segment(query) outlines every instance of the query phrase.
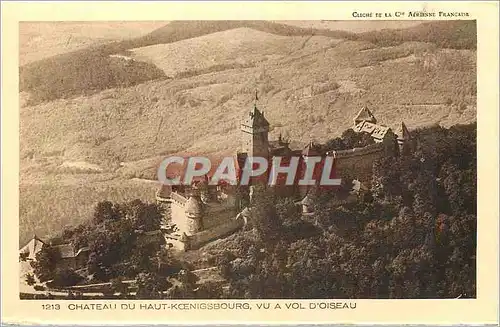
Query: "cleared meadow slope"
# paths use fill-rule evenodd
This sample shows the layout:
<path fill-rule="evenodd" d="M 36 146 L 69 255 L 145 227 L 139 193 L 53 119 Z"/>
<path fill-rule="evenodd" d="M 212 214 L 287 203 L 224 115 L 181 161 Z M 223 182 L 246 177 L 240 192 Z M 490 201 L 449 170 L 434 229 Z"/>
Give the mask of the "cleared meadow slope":
<path fill-rule="evenodd" d="M 21 22 L 19 27 L 20 41 L 20 65 L 22 65 L 56 55 L 69 52 L 87 47 L 141 36 L 150 32 L 166 24 L 166 22 L 138 22 Z"/>
<path fill-rule="evenodd" d="M 167 78 L 156 70 L 154 65 L 129 61 L 118 60 L 109 56 L 126 53 L 130 49 L 159 44 L 167 44 L 233 29 L 246 28 L 281 36 L 320 36 L 370 42 L 379 46 L 393 46 L 408 42 L 432 42 L 438 46 L 459 49 L 476 49 L 476 30 L 475 21 L 456 21 L 430 22 L 404 29 L 368 31 L 360 33 L 312 27 L 306 28 L 266 21 L 174 21 L 146 35 L 126 40 L 97 45 L 39 60 L 20 67 L 20 91 L 28 91 L 31 95 L 30 100 L 32 104 L 58 99 L 90 94 L 114 87 L 123 87 L 139 84 L 149 80 Z"/>

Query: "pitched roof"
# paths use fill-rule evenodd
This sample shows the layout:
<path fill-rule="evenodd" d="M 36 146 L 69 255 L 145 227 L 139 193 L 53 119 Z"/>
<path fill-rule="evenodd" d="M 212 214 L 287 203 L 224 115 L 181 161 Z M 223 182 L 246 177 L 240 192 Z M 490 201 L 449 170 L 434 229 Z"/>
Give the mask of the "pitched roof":
<path fill-rule="evenodd" d="M 166 169 L 166 177 L 171 179 L 179 177 L 180 181 L 180 185 L 167 185 L 161 184 L 157 192 L 157 196 L 161 198 L 168 198 L 171 192 L 176 190 L 181 186 L 189 187 L 201 183 L 208 183 L 215 173 L 221 164 L 228 157 L 220 155 L 204 155 L 205 158 L 209 159 L 210 163 L 210 171 L 206 174 L 202 176 L 192 176 L 192 181 L 191 185 L 185 185 L 184 180 L 186 176 L 186 170 L 187 164 L 190 158 L 198 155 L 192 154 L 194 155 L 182 155 L 184 162 L 183 164 L 173 163 L 169 164 Z M 231 157 L 237 172 L 241 167 L 241 163 L 238 161 L 242 160 L 243 165 L 247 154 L 239 154 L 235 157 Z M 223 163 L 228 164 L 228 161 Z"/>
<path fill-rule="evenodd" d="M 317 145 L 311 140 L 305 148 L 303 149 L 302 154 L 302 155 L 307 156 L 313 156 L 318 155 L 320 154 L 320 150 L 318 145 Z"/>
<path fill-rule="evenodd" d="M 158 190 L 156 195 L 161 198 L 168 198 L 170 195 L 172 191 L 172 189 L 171 185 L 162 184 L 159 190 Z"/>
<path fill-rule="evenodd" d="M 376 119 L 372 113 L 367 107 L 363 107 L 358 113 L 354 119 L 354 120 L 356 124 L 361 121 L 367 121 L 376 124 L 377 120 Z"/>
<path fill-rule="evenodd" d="M 242 125 L 250 127 L 269 127 L 270 124 L 264 116 L 264 113 L 259 111 L 255 105 L 252 111 L 249 112 L 248 116 L 243 120 Z"/>
<path fill-rule="evenodd" d="M 404 123 L 405 122 L 401 122 L 401 124 L 398 129 L 396 134 L 398 135 L 398 139 L 403 140 L 407 140 L 411 138 L 410 132 L 409 131 Z"/>
<path fill-rule="evenodd" d="M 280 138 L 277 140 L 273 140 L 268 142 L 269 149 L 269 153 L 271 153 L 277 155 L 283 155 L 291 151 L 289 147 L 289 142 L 286 142 L 282 140 L 280 135 Z"/>
<path fill-rule="evenodd" d="M 278 139 L 276 140 L 271 140 L 268 142 L 270 147 L 276 148 L 279 147 L 286 147 L 288 148 L 290 144 L 290 141 L 288 140 L 283 139 L 283 138 L 280 132 Z"/>
<path fill-rule="evenodd" d="M 90 248 L 88 247 L 83 247 L 81 248 L 77 251 L 75 255 L 76 257 L 81 254 L 81 253 L 90 251 Z"/>
<path fill-rule="evenodd" d="M 69 258 L 73 258 L 78 256 L 79 255 L 84 252 L 87 252 L 91 249 L 88 247 L 83 247 L 75 251 L 74 245 L 70 243 L 66 243 L 66 244 L 57 245 L 51 247 L 58 250 L 60 254 L 62 259 Z"/>
<path fill-rule="evenodd" d="M 312 198 L 309 194 L 305 194 L 307 195 L 304 197 L 300 203 L 303 205 L 310 206 L 314 204 L 314 202 Z"/>
<path fill-rule="evenodd" d="M 35 259 L 36 255 L 42 248 L 45 244 L 44 242 L 35 235 L 34 235 L 32 239 L 23 247 L 20 249 L 20 253 L 27 253 L 29 259 Z"/>
<path fill-rule="evenodd" d="M 358 133 L 362 131 L 363 127 L 363 126 L 365 123 L 365 121 L 361 121 L 357 123 L 352 127 L 353 130 Z"/>

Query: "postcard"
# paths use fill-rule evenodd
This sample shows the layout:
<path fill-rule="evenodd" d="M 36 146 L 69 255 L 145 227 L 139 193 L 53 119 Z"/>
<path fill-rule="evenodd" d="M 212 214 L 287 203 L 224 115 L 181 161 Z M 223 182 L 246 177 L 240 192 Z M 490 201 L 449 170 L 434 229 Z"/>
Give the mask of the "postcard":
<path fill-rule="evenodd" d="M 27 324 L 353 324 L 498 324 L 499 235 L 498 188 L 498 2 L 147 2 L 36 2 L 26 3 L 2 2 L 2 323 Z"/>

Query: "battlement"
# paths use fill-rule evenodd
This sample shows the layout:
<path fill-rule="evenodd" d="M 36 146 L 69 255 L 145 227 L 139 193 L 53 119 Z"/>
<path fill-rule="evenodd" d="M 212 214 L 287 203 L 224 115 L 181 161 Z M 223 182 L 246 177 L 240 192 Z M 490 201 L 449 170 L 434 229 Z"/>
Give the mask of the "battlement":
<path fill-rule="evenodd" d="M 176 192 L 172 192 L 170 195 L 171 200 L 176 203 L 182 205 L 180 206 L 184 206 L 186 203 L 188 199 L 182 195 Z"/>
<path fill-rule="evenodd" d="M 337 150 L 335 150 L 327 152 L 327 155 L 330 156 L 334 158 L 342 158 L 359 156 L 363 156 L 369 154 L 380 152 L 384 151 L 385 147 L 386 146 L 382 143 L 375 143 L 362 148 L 357 148 L 342 150 L 335 151 Z"/>
<path fill-rule="evenodd" d="M 172 187 L 164 185 L 156 195 L 157 200 L 165 209 L 165 222 L 175 227 L 175 231 L 166 234 L 167 242 L 183 250 L 196 248 L 205 243 L 233 232 L 242 227 L 243 221 L 234 218 L 243 215 L 238 213 L 244 203 L 251 202 L 252 192 L 248 194 L 246 189 L 239 188 L 244 192 L 237 192 L 239 185 L 234 189 L 218 185 L 215 189 L 210 186 L 200 188 L 200 185 Z M 376 118 L 368 108 L 363 107 L 354 120 L 354 125 L 351 130 L 357 133 L 368 133 L 375 143 L 364 147 L 329 151 L 325 155 L 334 159 L 335 175 L 339 178 L 352 178 L 362 182 L 365 186 L 369 187 L 371 181 L 374 162 L 384 157 L 398 154 L 397 148 L 402 149 L 411 136 L 403 122 L 396 135 L 391 128 L 378 124 Z M 244 166 L 248 157 L 265 157 L 269 162 L 276 157 L 288 158 L 294 156 L 305 158 L 316 156 L 325 156 L 321 146 L 315 145 L 312 141 L 303 149 L 296 149 L 290 148 L 290 140 L 285 140 L 280 136 L 278 140 L 269 140 L 269 123 L 255 103 L 253 110 L 249 112 L 241 124 L 242 140 L 241 148 L 236 155 L 236 163 L 240 169 Z M 302 193 L 300 188 L 290 188 L 286 191 Z M 206 180 L 201 183 L 208 182 L 208 175 Z M 278 187 L 275 192 L 280 192 Z"/>

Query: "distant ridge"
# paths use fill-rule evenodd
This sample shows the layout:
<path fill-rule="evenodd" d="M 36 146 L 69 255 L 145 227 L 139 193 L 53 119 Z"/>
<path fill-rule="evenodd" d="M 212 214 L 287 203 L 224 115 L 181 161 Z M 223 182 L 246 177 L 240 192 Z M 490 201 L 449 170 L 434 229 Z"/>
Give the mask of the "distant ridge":
<path fill-rule="evenodd" d="M 125 87 L 143 83 L 150 80 L 167 78 L 161 69 L 152 64 L 134 61 L 125 63 L 109 56 L 113 54 L 123 53 L 130 49 L 159 44 L 166 44 L 232 29 L 243 27 L 282 36 L 309 36 L 313 35 L 339 38 L 356 41 L 367 41 L 379 46 L 392 46 L 411 41 L 435 43 L 438 47 L 461 49 L 476 49 L 476 21 L 445 21 L 424 23 L 410 28 L 357 33 L 327 29 L 305 28 L 265 21 L 174 21 L 144 36 L 128 40 L 109 43 L 58 55 L 30 63 L 20 68 L 20 91 L 26 91 L 31 94 L 30 103 L 34 104 L 57 99 L 89 94 L 116 87 Z"/>
<path fill-rule="evenodd" d="M 440 47 L 459 49 L 475 49 L 477 41 L 476 34 L 476 21 L 471 21 L 459 20 L 455 21 L 446 21 L 428 22 L 412 27 L 400 29 L 387 29 L 360 33 L 338 30 L 311 28 L 306 28 L 266 21 L 174 21 L 163 27 L 159 28 L 144 36 L 131 40 L 121 41 L 122 46 L 127 49 L 165 43 L 169 43 L 236 28 L 247 28 L 282 36 L 323 36 L 346 39 L 356 41 L 368 41 L 382 46 L 397 45 L 406 42 L 428 42 L 433 43 Z"/>

